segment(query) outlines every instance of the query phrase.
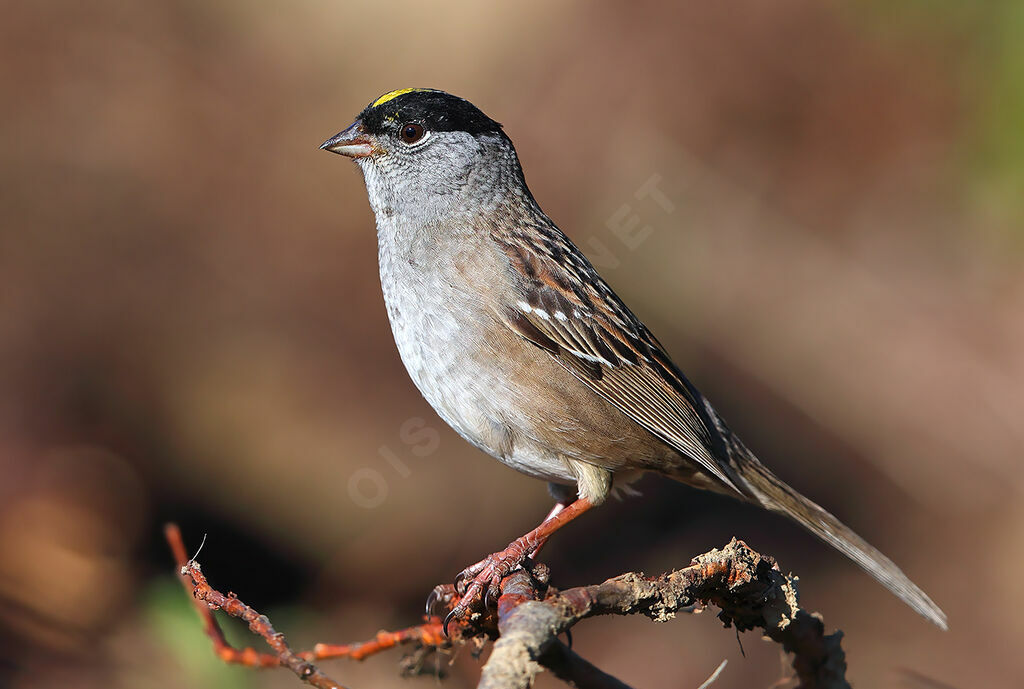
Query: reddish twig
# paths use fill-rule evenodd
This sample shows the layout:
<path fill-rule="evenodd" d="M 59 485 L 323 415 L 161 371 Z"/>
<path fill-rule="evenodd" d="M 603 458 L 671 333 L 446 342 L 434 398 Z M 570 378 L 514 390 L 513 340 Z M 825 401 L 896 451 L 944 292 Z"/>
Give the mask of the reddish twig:
<path fill-rule="evenodd" d="M 191 593 L 203 623 L 205 633 L 211 639 L 215 653 L 224 662 L 256 668 L 285 667 L 293 671 L 300 679 L 320 689 L 344 689 L 341 685 L 322 673 L 311 661 L 346 657 L 357 661 L 399 645 L 415 643 L 425 647 L 442 647 L 450 644 L 443 634 L 440 618 L 432 617 L 425 623 L 393 632 L 380 631 L 373 640 L 351 644 L 317 644 L 312 651 L 293 652 L 285 641 L 283 635 L 275 631 L 268 618 L 243 603 L 233 594 L 224 594 L 210 587 L 197 562 L 188 559 L 180 531 L 175 524 L 165 526 L 165 535 L 178 565 L 178 574 L 186 590 Z M 250 631 L 262 637 L 275 653 L 262 653 L 250 647 L 237 649 L 228 643 L 213 613 L 217 608 L 248 623 Z"/>
<path fill-rule="evenodd" d="M 204 631 L 211 640 L 215 654 L 224 662 L 252 667 L 278 667 L 279 659 L 276 655 L 261 653 L 250 647 L 236 649 L 228 643 L 210 607 L 198 597 L 194 595 L 195 587 L 193 580 L 186 572 L 186 566 L 190 563 L 180 530 L 174 523 L 165 525 L 165 535 L 177 565 L 177 573 L 186 591 L 192 594 L 192 600 L 203 624 Z"/>
<path fill-rule="evenodd" d="M 412 643 L 417 643 L 424 646 L 442 647 L 448 644 L 448 640 L 443 633 L 441 621 L 437 618 L 430 618 L 434 621 L 392 632 L 380 631 L 373 640 L 351 644 L 338 645 L 318 643 L 314 646 L 311 659 L 319 660 L 346 657 L 355 660 L 361 660 L 369 656 L 396 646 Z"/>

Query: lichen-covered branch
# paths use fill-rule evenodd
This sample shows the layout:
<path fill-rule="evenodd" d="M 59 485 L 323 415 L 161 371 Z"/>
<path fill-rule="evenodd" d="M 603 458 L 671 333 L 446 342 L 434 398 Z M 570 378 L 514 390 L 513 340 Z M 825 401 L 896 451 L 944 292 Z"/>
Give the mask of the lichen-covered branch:
<path fill-rule="evenodd" d="M 542 600 L 525 601 L 503 614 L 499 603 L 498 640 L 482 674 L 480 689 L 503 689 L 526 688 L 542 667 L 545 654 L 560 634 L 587 617 L 610 614 L 624 615 L 642 614 L 656 621 L 666 621 L 680 611 L 702 602 L 720 608 L 719 618 L 741 631 L 759 628 L 794 656 L 793 666 L 802 689 L 850 689 L 845 679 L 845 657 L 840 645 L 842 632 L 825 635 L 822 620 L 800 609 L 794 578 L 782 574 L 773 560 L 757 553 L 735 538 L 726 547 L 695 558 L 689 567 L 653 578 L 630 572 L 596 585 L 580 587 L 549 595 Z"/>

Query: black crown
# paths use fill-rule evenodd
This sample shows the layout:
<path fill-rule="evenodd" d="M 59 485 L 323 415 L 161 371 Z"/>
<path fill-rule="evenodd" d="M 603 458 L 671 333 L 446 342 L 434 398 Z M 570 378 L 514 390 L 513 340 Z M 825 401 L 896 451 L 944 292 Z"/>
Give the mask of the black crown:
<path fill-rule="evenodd" d="M 500 132 L 501 126 L 468 101 L 443 91 L 431 89 L 404 89 L 383 95 L 360 112 L 359 119 L 370 134 L 381 134 L 390 127 L 397 127 L 407 123 L 416 123 L 431 131 L 462 131 L 474 135 Z"/>

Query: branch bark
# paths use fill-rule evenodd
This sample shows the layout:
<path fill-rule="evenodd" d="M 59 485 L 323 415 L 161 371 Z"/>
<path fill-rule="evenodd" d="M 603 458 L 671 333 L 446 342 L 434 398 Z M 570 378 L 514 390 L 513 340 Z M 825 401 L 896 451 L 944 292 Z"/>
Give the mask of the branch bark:
<path fill-rule="evenodd" d="M 541 600 L 527 601 L 503 611 L 499 600 L 498 640 L 483 670 L 479 689 L 525 689 L 545 664 L 546 655 L 559 635 L 587 617 L 609 614 L 625 615 L 642 614 L 657 622 L 666 621 L 680 611 L 704 602 L 720 608 L 719 619 L 740 631 L 758 628 L 794 656 L 793 665 L 801 689 L 850 689 L 845 679 L 845 656 L 841 647 L 842 632 L 825 635 L 822 619 L 799 608 L 795 577 L 783 575 L 773 559 L 759 554 L 735 538 L 725 548 L 696 557 L 687 568 L 653 578 L 630 572 L 596 585 L 580 587 L 553 594 Z M 512 579 L 526 574 L 518 571 L 506 580 L 515 587 L 522 584 Z"/>

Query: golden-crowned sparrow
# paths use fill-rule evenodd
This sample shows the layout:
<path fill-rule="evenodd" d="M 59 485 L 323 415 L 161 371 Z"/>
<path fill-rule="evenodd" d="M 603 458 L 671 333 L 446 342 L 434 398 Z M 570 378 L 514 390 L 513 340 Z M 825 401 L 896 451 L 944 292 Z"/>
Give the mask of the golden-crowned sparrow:
<path fill-rule="evenodd" d="M 353 124 L 320 147 L 353 158 L 362 171 L 377 226 L 382 289 L 399 353 L 413 381 L 438 414 L 466 440 L 514 469 L 551 482 L 559 504 L 539 527 L 459 574 L 466 592 L 450 614 L 461 618 L 486 588 L 493 591 L 502 577 L 529 558 L 554 531 L 648 471 L 753 503 L 791 518 L 849 557 L 929 621 L 945 629 L 947 616 L 888 559 L 827 511 L 789 487 L 760 462 L 677 367 L 654 336 L 609 287 L 582 253 L 540 208 L 527 188 L 514 146 L 500 125 L 467 101 L 436 89 L 401 89 L 381 96 L 364 109 Z"/>

